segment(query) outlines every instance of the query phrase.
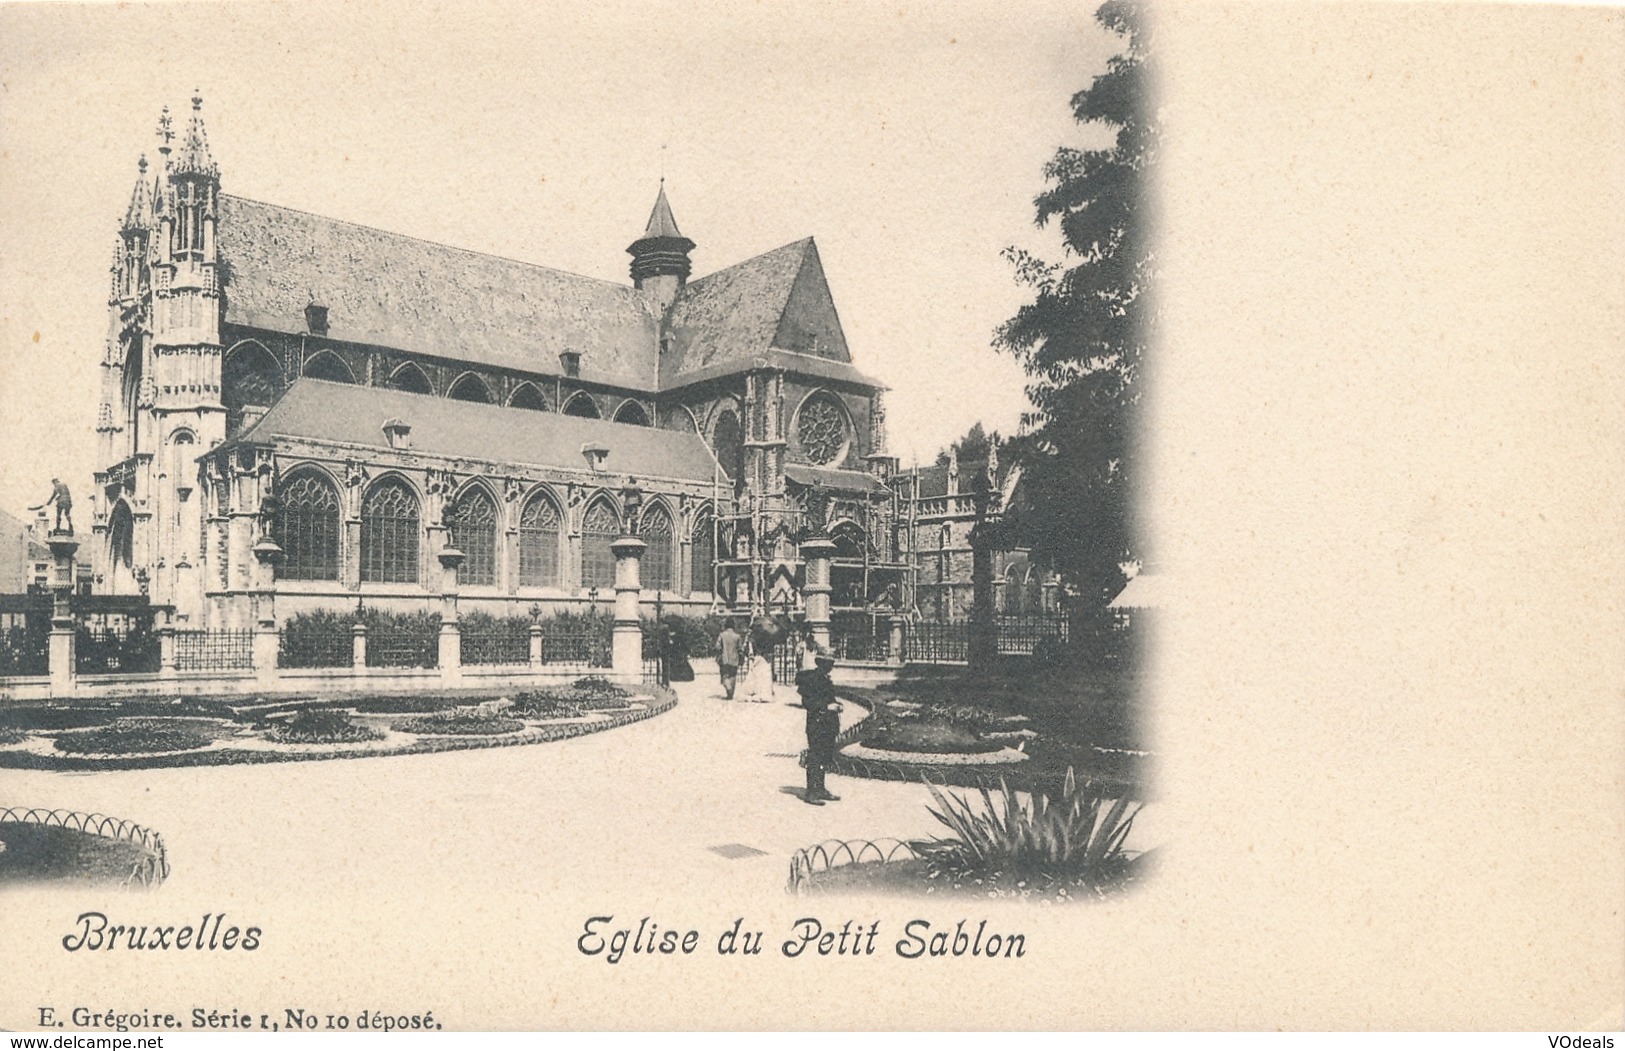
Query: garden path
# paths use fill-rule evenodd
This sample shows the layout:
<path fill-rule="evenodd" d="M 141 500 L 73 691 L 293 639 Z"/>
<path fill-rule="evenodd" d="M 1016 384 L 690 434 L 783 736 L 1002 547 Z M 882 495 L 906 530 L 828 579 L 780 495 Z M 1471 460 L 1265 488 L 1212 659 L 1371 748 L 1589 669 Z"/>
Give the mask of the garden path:
<path fill-rule="evenodd" d="M 332 894 L 392 897 L 405 886 L 452 893 L 501 885 L 550 896 L 583 887 L 636 889 L 644 894 L 698 883 L 719 894 L 782 889 L 794 850 L 828 839 L 906 838 L 934 832 L 923 786 L 831 776 L 829 784 L 843 801 L 822 807 L 805 806 L 798 795 L 804 776 L 795 756 L 804 745 L 803 717 L 791 690 L 772 704 L 724 701 L 713 665 L 697 661 L 698 681 L 675 685 L 681 701 L 670 713 L 628 727 L 558 743 L 419 755 L 294 763 L 70 774 L 6 770 L 6 799 L 16 803 L 107 813 L 143 823 L 164 835 L 174 870 L 164 895 L 226 887 L 253 888 L 252 899 Z M 849 704 L 843 724 L 862 715 Z"/>

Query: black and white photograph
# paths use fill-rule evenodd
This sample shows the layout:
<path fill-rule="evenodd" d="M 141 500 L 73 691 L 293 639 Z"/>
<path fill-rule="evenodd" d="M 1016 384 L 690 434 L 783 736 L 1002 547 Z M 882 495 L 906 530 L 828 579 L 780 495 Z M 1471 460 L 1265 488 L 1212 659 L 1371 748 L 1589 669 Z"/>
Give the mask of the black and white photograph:
<path fill-rule="evenodd" d="M 0 957 L 19 963 L 0 998 L 0 1028 L 26 1033 L 667 1029 L 800 1030 L 1619 1029 L 1621 843 L 1620 428 L 1625 131 L 1617 96 L 1625 36 L 1617 11 L 1468 5 L 694 3 L 335 5 L 251 3 L 0 4 L 0 916 Z"/>

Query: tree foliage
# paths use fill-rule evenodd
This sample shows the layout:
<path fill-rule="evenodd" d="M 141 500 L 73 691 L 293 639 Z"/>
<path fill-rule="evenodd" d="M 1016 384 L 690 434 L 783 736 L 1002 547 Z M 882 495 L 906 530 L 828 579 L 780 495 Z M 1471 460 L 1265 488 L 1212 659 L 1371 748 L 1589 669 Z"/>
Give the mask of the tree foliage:
<path fill-rule="evenodd" d="M 1150 227 L 1150 172 L 1156 160 L 1159 127 L 1149 96 L 1151 40 L 1144 10 L 1136 3 L 1110 0 L 1095 15 L 1100 24 L 1123 38 L 1124 49 L 1109 61 L 1106 71 L 1070 100 L 1076 120 L 1117 129 L 1113 146 L 1102 149 L 1060 148 L 1044 170 L 1047 186 L 1035 199 L 1037 226 L 1059 225 L 1065 259 L 1051 263 L 1019 249 L 1006 250 L 1020 282 L 1032 289 L 1034 298 L 998 330 L 996 344 L 1022 361 L 1030 379 L 1026 391 L 1033 408 L 1023 419 L 1024 433 L 1010 449 L 1023 471 L 1023 500 L 1008 510 L 1000 527 L 1002 545 L 1030 545 L 1036 557 L 1054 566 L 1088 606 L 1106 602 L 1125 582 L 1119 565 L 1140 554 L 1133 528 L 1131 497 L 1136 477 L 1134 417 L 1140 400 L 1142 361 L 1155 319 L 1149 293 L 1155 264 Z"/>

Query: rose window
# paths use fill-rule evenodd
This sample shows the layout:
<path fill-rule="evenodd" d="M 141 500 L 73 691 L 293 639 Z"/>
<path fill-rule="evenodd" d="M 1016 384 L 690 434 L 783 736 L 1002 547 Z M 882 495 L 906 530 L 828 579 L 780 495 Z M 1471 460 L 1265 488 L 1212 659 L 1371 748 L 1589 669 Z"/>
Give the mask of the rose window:
<path fill-rule="evenodd" d="M 802 452 L 813 464 L 826 465 L 839 459 L 846 449 L 848 440 L 847 425 L 844 413 L 833 401 L 826 398 L 819 398 L 807 402 L 798 413 L 797 435 Z"/>

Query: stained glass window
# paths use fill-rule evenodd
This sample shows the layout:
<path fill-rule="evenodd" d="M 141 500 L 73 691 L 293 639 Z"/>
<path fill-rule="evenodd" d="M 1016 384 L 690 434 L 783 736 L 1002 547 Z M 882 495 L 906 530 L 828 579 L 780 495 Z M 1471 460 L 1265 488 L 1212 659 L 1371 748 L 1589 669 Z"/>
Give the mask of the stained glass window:
<path fill-rule="evenodd" d="M 713 591 L 713 570 L 716 552 L 712 518 L 708 513 L 697 519 L 692 536 L 691 553 L 692 568 L 691 575 L 691 587 L 693 591 L 708 592 Z"/>
<path fill-rule="evenodd" d="M 521 586 L 556 587 L 560 584 L 559 564 L 560 516 L 552 500 L 539 493 L 531 498 L 522 512 L 519 529 L 520 582 Z"/>
<path fill-rule="evenodd" d="M 617 514 L 607 502 L 597 501 L 589 508 L 583 520 L 581 541 L 582 559 L 582 588 L 596 587 L 603 588 L 614 587 L 614 558 L 610 545 L 620 532 Z"/>
<path fill-rule="evenodd" d="M 643 554 L 641 573 L 641 585 L 644 590 L 669 591 L 675 587 L 674 556 L 674 530 L 670 515 L 661 506 L 654 506 L 644 513 L 641 524 L 640 536 L 647 546 Z"/>
<path fill-rule="evenodd" d="M 402 481 L 387 478 L 370 489 L 363 502 L 361 528 L 361 581 L 366 582 L 391 583 L 416 583 L 419 578 L 420 548 L 420 513 L 417 497 Z"/>
<path fill-rule="evenodd" d="M 458 498 L 446 514 L 445 520 L 452 545 L 463 552 L 465 557 L 459 571 L 459 583 L 468 585 L 489 586 L 496 584 L 497 509 L 495 501 L 482 488 L 471 488 Z"/>
<path fill-rule="evenodd" d="M 814 464 L 825 465 L 836 461 L 845 453 L 848 441 L 848 429 L 845 413 L 833 399 L 824 394 L 809 399 L 801 408 L 797 416 L 797 435 L 802 453 Z"/>
<path fill-rule="evenodd" d="M 286 580 L 338 580 L 340 568 L 340 505 L 337 491 L 333 484 L 316 470 L 294 472 L 284 482 L 279 491 L 280 505 L 274 538 L 285 554 L 277 575 Z"/>

